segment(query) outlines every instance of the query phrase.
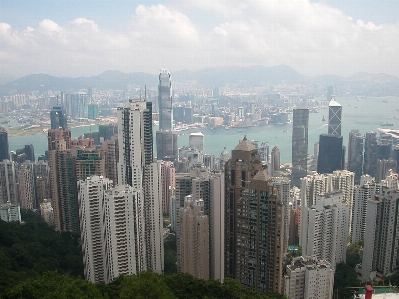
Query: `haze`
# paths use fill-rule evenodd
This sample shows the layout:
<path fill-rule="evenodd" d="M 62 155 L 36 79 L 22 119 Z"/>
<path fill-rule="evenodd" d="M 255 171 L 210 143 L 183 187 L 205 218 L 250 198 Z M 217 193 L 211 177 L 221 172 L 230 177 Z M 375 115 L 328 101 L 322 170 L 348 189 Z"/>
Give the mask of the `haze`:
<path fill-rule="evenodd" d="M 143 5 L 136 1 L 6 1 L 0 0 L 0 76 L 20 77 L 31 73 L 45 73 L 58 76 L 69 76 L 73 77 L 97 75 L 106 70 L 119 70 L 125 72 L 146 72 L 156 74 L 161 68 L 166 67 L 173 71 L 185 69 L 194 70 L 215 66 L 290 65 L 302 74 L 309 76 L 328 74 L 348 76 L 358 72 L 387 73 L 399 77 L 399 10 L 396 1 L 324 1 L 318 2 L 306 0 L 244 1 L 233 0 L 147 1 Z"/>

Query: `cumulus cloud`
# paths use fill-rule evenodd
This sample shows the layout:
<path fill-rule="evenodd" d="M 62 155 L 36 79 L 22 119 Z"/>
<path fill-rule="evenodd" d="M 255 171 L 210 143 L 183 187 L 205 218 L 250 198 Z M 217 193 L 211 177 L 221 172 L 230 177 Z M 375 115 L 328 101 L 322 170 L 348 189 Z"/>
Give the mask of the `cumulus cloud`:
<path fill-rule="evenodd" d="M 350 75 L 359 71 L 382 72 L 399 75 L 399 63 L 397 56 L 399 49 L 399 23 L 375 25 L 367 20 L 354 20 L 339 10 L 322 3 L 314 3 L 307 0 L 217 0 L 209 1 L 193 0 L 191 1 L 178 1 L 150 6 L 138 5 L 126 32 L 118 32 L 105 28 L 101 28 L 95 21 L 81 17 L 64 24 L 57 24 L 54 20 L 44 19 L 38 25 L 32 24 L 24 30 L 18 30 L 5 23 L 0 23 L 0 73 L 19 75 L 41 72 L 66 76 L 76 76 L 97 74 L 108 69 L 116 69 L 127 72 L 142 71 L 155 73 L 164 66 L 172 70 L 191 69 L 225 65 L 245 66 L 250 65 L 265 65 L 269 66 L 281 64 L 291 65 L 304 75 L 327 74 Z"/>

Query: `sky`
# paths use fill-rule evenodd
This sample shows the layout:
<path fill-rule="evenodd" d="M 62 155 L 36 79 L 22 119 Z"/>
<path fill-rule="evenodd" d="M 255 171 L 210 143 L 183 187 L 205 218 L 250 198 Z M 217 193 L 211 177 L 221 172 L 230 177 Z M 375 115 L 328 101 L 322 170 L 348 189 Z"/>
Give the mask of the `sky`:
<path fill-rule="evenodd" d="M 219 66 L 244 66 L 257 65 L 272 66 L 284 64 L 292 67 L 302 74 L 308 76 L 327 74 L 349 76 L 359 72 L 384 73 L 399 76 L 399 0 L 252 0 L 95 0 L 0 0 L 0 76 L 8 75 L 19 77 L 34 73 L 44 73 L 52 75 L 73 77 L 97 75 L 107 70 L 117 70 L 125 72 L 146 72 L 155 74 L 165 67 L 172 72 L 184 69 L 193 70 Z"/>

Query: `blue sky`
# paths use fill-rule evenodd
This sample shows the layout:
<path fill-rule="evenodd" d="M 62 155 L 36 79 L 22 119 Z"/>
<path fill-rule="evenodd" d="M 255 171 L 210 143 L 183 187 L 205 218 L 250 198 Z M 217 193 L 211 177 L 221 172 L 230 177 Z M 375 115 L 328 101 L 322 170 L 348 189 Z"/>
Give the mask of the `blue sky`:
<path fill-rule="evenodd" d="M 0 75 L 8 74 L 18 76 L 40 72 L 61 76 L 85 76 L 98 74 L 108 69 L 118 69 L 125 72 L 142 71 L 153 73 L 164 67 L 174 70 L 191 69 L 224 65 L 237 65 L 241 66 L 259 64 L 270 66 L 281 64 L 290 65 L 303 74 L 311 76 L 328 73 L 348 76 L 360 71 L 383 72 L 399 76 L 399 5 L 398 0 L 326 0 L 322 1 L 304 0 L 215 0 L 127 1 L 55 1 L 36 1 L 0 0 Z"/>

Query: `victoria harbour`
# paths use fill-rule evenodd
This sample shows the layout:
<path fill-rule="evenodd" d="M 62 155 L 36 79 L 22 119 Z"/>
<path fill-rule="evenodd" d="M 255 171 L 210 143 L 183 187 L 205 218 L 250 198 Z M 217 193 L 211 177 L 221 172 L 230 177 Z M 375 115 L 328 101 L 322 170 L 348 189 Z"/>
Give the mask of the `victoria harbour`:
<path fill-rule="evenodd" d="M 292 122 L 285 124 L 271 124 L 264 126 L 259 126 L 243 128 L 238 128 L 232 127 L 227 131 L 224 126 L 211 128 L 207 127 L 192 128 L 188 130 L 179 132 L 178 139 L 178 146 L 181 147 L 188 144 L 190 132 L 202 132 L 204 135 L 204 153 L 219 157 L 224 148 L 230 152 L 246 134 L 247 139 L 257 141 L 260 143 L 267 142 L 270 148 L 276 146 L 280 149 L 281 155 L 281 162 L 286 163 L 291 161 Z M 362 134 L 371 131 L 377 132 L 378 128 L 384 128 L 380 124 L 389 123 L 393 123 L 392 129 L 399 129 L 399 97 L 368 97 L 364 98 L 354 97 L 336 97 L 336 99 L 342 106 L 342 135 L 344 139 L 344 145 L 347 145 L 348 139 L 348 134 L 353 130 L 358 130 Z M 36 157 L 44 154 L 47 149 L 47 133 L 40 133 L 40 134 L 16 136 L 9 138 L 10 151 L 14 151 L 30 143 L 34 145 Z M 328 109 L 321 109 L 316 113 L 310 113 L 309 120 L 309 146 L 308 153 L 313 155 L 313 149 L 314 143 L 318 141 L 319 135 L 327 133 L 327 121 L 322 121 L 323 117 L 327 120 L 328 114 Z M 98 126 L 82 126 L 71 129 L 72 134 L 72 138 L 76 139 L 85 133 L 98 131 Z M 154 132 L 159 128 L 154 125 Z"/>

